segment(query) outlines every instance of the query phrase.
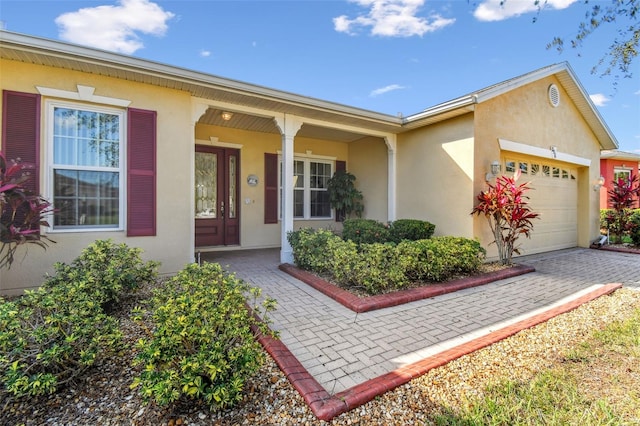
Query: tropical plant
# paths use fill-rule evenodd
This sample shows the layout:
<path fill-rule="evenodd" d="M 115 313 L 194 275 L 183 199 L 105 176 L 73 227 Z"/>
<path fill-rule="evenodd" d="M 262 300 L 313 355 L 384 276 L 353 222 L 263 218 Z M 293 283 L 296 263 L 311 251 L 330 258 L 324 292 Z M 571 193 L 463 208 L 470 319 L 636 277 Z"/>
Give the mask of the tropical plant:
<path fill-rule="evenodd" d="M 0 152 L 0 268 L 12 266 L 17 248 L 24 244 L 35 244 L 45 249 L 52 240 L 45 236 L 40 234 L 40 226 L 48 226 L 46 216 L 53 212 L 51 203 L 39 195 L 34 195 L 22 185 L 31 177 L 29 171 L 34 166 L 29 164 L 15 161 L 7 162 L 4 155 Z"/>
<path fill-rule="evenodd" d="M 631 239 L 633 245 L 640 247 L 640 209 L 636 209 L 629 217 L 630 231 L 629 235 Z"/>
<path fill-rule="evenodd" d="M 487 219 L 494 237 L 494 242 L 497 246 L 500 263 L 507 265 L 512 263 L 513 253 L 520 254 L 520 250 L 516 243 L 520 236 L 530 237 L 533 226 L 532 220 L 540 215 L 532 211 L 527 202 L 528 198 L 525 194 L 530 188 L 528 183 L 516 184 L 521 174 L 517 169 L 513 177 L 503 176 L 497 177 L 495 185 L 488 183 L 489 189 L 480 193 L 477 197 L 479 202 L 470 214 L 484 215 Z"/>
<path fill-rule="evenodd" d="M 640 186 L 638 183 L 638 176 L 631 174 L 628 178 L 622 177 L 613 180 L 611 189 L 607 192 L 609 205 L 614 211 L 614 217 L 610 224 L 610 230 L 614 237 L 614 241 L 622 241 L 624 235 L 628 233 L 629 218 L 631 214 L 631 210 L 638 202 L 640 195 Z"/>
<path fill-rule="evenodd" d="M 343 221 L 352 214 L 361 217 L 365 206 L 362 204 L 363 196 L 361 192 L 355 188 L 355 183 L 356 177 L 351 173 L 344 171 L 337 171 L 328 182 L 329 201 L 331 205 L 336 211 L 338 221 Z"/>

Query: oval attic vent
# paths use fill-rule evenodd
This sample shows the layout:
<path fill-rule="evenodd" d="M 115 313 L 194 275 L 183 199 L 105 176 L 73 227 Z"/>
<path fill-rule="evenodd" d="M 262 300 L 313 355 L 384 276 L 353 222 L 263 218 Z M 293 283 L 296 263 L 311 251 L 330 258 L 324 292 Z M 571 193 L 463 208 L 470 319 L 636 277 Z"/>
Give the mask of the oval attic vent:
<path fill-rule="evenodd" d="M 558 88 L 555 84 L 553 84 L 549 86 L 548 91 L 549 100 L 551 104 L 553 107 L 557 107 L 559 105 L 560 101 L 560 94 Z"/>

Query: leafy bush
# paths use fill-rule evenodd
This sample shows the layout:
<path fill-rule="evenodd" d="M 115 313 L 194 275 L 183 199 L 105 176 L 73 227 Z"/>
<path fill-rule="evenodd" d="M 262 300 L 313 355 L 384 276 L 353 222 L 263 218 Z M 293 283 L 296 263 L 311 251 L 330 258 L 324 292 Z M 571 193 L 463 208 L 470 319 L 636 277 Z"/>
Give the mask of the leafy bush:
<path fill-rule="evenodd" d="M 428 253 L 428 265 L 427 280 L 442 281 L 451 278 L 454 274 L 476 272 L 484 261 L 485 251 L 481 246 L 479 241 L 460 237 L 443 236 L 417 242 L 421 248 Z"/>
<path fill-rule="evenodd" d="M 343 226 L 342 238 L 346 240 L 350 240 L 358 244 L 384 243 L 391 241 L 391 235 L 388 227 L 384 224 L 378 221 L 371 219 L 348 219 L 344 221 Z"/>
<path fill-rule="evenodd" d="M 353 268 L 356 272 L 353 278 L 355 285 L 363 287 L 368 294 L 377 294 L 392 290 L 404 288 L 409 282 L 405 273 L 399 261 L 399 252 L 396 245 L 391 243 L 375 243 L 373 244 L 361 244 L 359 254 L 351 260 L 354 264 Z"/>
<path fill-rule="evenodd" d="M 160 405 L 167 405 L 184 397 L 203 400 L 213 408 L 220 408 L 233 405 L 242 398 L 242 392 L 247 379 L 259 369 L 264 357 L 261 347 L 254 337 L 252 326 L 257 326 L 267 333 L 266 327 L 255 318 L 245 304 L 245 293 L 250 290 L 256 298 L 260 296 L 258 288 L 250 289 L 248 285 L 231 275 L 226 274 L 218 264 L 206 263 L 201 266 L 191 264 L 181 271 L 162 288 L 156 290 L 151 301 L 151 309 L 154 326 L 148 339 L 141 339 L 136 346 L 139 351 L 135 363 L 144 365 L 141 375 L 134 379 L 133 387 L 138 387 L 146 400 L 153 400 Z M 275 307 L 273 300 L 268 299 L 262 304 L 265 313 Z M 136 314 L 141 318 L 144 311 L 139 309 Z"/>
<path fill-rule="evenodd" d="M 629 234 L 631 239 L 634 246 L 640 247 L 640 209 L 636 209 L 629 218 L 630 230 Z"/>
<path fill-rule="evenodd" d="M 292 247 L 295 264 L 303 269 L 323 272 L 329 268 L 330 254 L 327 249 L 327 242 L 332 239 L 341 239 L 329 230 L 315 230 L 311 228 L 303 228 L 299 230 L 289 232 L 287 236 L 288 240 Z"/>
<path fill-rule="evenodd" d="M 104 311 L 105 304 L 114 304 L 125 291 L 131 291 L 143 283 L 155 279 L 157 262 L 142 263 L 139 257 L 141 250 L 128 248 L 125 244 L 115 245 L 109 240 L 95 242 L 82 251 L 81 255 L 69 265 L 59 263 L 55 265 L 56 275 L 49 277 L 39 290 L 27 293 L 14 301 L 0 300 L 0 371 L 2 383 L 7 391 L 16 396 L 31 396 L 52 393 L 65 383 L 79 376 L 99 358 L 118 348 L 121 337 L 117 321 Z"/>
<path fill-rule="evenodd" d="M 600 212 L 600 229 L 603 230 L 608 230 L 616 219 L 615 213 L 616 214 L 615 210 L 611 209 L 601 209 Z"/>
<path fill-rule="evenodd" d="M 400 219 L 390 223 L 389 228 L 391 241 L 398 243 L 404 240 L 414 241 L 431 238 L 435 230 L 435 225 L 429 222 L 415 219 Z"/>
<path fill-rule="evenodd" d="M 72 380 L 80 375 L 100 358 L 118 348 L 121 336 L 116 320 L 104 313 L 100 305 L 91 296 L 87 289 L 93 283 L 85 280 L 77 280 L 51 288 L 42 288 L 33 292 L 29 292 L 14 301 L 7 301 L 0 299 L 0 361 L 1 381 L 6 391 L 18 397 L 51 394 L 65 383 Z"/>
<path fill-rule="evenodd" d="M 388 243 L 357 244 L 351 240 L 344 240 L 328 231 L 307 229 L 299 231 L 290 236 L 296 265 L 300 267 L 322 275 L 327 275 L 340 286 L 361 288 L 370 294 L 378 294 L 403 288 L 413 282 L 444 281 L 459 273 L 470 273 L 478 270 L 484 260 L 485 252 L 478 241 L 459 237 L 437 237 L 415 241 L 405 240 L 398 244 Z M 304 259 L 304 263 L 298 263 L 298 259 Z"/>
<path fill-rule="evenodd" d="M 97 240 L 82 251 L 80 255 L 70 265 L 60 262 L 54 264 L 55 275 L 47 278 L 44 284 L 44 288 L 52 288 L 72 282 L 86 282 L 85 291 L 90 293 L 91 299 L 104 306 L 118 301 L 122 294 L 134 290 L 144 283 L 153 282 L 157 277 L 158 262 L 151 261 L 143 263 L 140 256 L 142 250 L 138 248 L 131 248 L 124 244 L 115 244 L 110 240 Z"/>

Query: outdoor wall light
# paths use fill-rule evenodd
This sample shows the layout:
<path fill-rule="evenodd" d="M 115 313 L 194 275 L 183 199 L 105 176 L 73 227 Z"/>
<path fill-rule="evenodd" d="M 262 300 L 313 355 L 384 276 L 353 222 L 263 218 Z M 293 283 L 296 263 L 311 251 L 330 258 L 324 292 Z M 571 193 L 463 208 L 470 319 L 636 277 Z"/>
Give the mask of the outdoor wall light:
<path fill-rule="evenodd" d="M 501 170 L 501 166 L 499 160 L 495 160 L 491 163 L 490 168 L 490 172 L 486 174 L 486 181 L 488 181 L 495 177 L 499 174 Z"/>
<path fill-rule="evenodd" d="M 233 117 L 233 113 L 225 111 L 221 113 L 221 116 L 224 121 L 228 121 Z"/>
<path fill-rule="evenodd" d="M 599 191 L 602 186 L 603 186 L 605 182 L 605 178 L 602 176 L 600 176 L 596 182 L 596 183 L 594 186 L 594 191 Z"/>

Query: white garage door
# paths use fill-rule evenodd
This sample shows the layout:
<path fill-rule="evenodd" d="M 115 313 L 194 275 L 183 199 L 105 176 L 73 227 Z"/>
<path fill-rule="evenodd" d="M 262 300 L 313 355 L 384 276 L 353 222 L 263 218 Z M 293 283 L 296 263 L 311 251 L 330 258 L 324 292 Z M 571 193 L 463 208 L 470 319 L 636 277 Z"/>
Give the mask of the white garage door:
<path fill-rule="evenodd" d="M 505 169 L 508 174 L 514 171 L 519 167 L 523 174 L 518 183 L 529 181 L 532 189 L 527 192 L 532 210 L 540 214 L 539 218 L 533 221 L 534 225 L 531 239 L 521 238 L 518 241 L 521 245 L 523 255 L 573 247 L 577 246 L 578 235 L 577 224 L 578 211 L 577 171 L 574 166 L 562 163 L 552 163 L 547 160 L 522 158 L 507 158 Z"/>

